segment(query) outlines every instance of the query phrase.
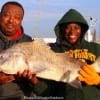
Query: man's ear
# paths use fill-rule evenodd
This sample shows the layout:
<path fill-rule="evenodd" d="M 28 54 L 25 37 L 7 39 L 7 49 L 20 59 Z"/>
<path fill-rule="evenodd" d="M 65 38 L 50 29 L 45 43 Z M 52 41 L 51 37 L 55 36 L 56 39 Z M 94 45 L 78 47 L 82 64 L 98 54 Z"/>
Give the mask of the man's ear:
<path fill-rule="evenodd" d="M 1 11 L 0 13 L 0 19 L 1 17 Z"/>
<path fill-rule="evenodd" d="M 0 19 L 1 21 L 2 14 L 0 11 Z"/>

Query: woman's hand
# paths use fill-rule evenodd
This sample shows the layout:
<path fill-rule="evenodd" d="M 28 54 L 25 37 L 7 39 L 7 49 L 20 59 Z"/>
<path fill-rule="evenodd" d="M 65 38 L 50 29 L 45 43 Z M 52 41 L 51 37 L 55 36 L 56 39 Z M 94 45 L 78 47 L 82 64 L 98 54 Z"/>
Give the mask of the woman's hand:
<path fill-rule="evenodd" d="M 100 76 L 93 67 L 94 66 L 88 65 L 84 65 L 82 68 L 81 72 L 80 70 L 80 76 L 79 74 L 78 80 L 85 82 L 87 85 L 96 85 L 100 84 Z"/>
<path fill-rule="evenodd" d="M 28 70 L 23 70 L 25 71 L 21 73 L 19 72 L 18 71 L 17 75 L 19 78 L 23 78 L 29 80 L 33 85 L 34 83 L 34 85 L 38 83 L 38 80 L 35 74 L 33 74 Z"/>

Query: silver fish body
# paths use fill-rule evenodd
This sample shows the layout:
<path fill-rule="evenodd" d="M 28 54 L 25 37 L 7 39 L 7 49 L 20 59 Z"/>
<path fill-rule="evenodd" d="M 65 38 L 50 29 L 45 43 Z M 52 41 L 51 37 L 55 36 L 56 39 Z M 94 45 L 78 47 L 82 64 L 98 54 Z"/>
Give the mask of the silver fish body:
<path fill-rule="evenodd" d="M 37 77 L 58 81 L 66 82 L 73 86 L 77 88 L 79 88 L 81 87 L 80 82 L 76 79 L 79 74 L 81 67 L 85 64 L 80 61 L 75 59 L 68 56 L 64 53 L 57 53 L 53 52 L 50 48 L 44 41 L 40 39 L 41 40 L 35 40 L 31 42 L 29 42 L 19 43 L 14 45 L 10 48 L 0 53 L 0 71 L 1 71 L 7 74 L 15 74 L 19 71 L 22 72 L 26 69 L 30 69 L 32 73 L 36 73 Z M 100 67 L 99 69 L 100 63 L 100 56 L 98 59 L 93 65 L 97 71 L 98 72 L 100 72 Z"/>

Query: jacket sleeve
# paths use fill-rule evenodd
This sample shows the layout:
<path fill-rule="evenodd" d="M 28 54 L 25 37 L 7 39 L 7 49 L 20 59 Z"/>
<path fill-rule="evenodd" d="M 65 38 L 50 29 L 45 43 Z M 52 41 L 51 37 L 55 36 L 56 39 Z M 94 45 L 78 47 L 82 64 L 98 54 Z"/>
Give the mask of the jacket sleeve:
<path fill-rule="evenodd" d="M 93 49 L 92 49 L 95 54 L 97 57 L 100 56 L 100 44 L 98 43 L 93 43 L 92 46 Z"/>

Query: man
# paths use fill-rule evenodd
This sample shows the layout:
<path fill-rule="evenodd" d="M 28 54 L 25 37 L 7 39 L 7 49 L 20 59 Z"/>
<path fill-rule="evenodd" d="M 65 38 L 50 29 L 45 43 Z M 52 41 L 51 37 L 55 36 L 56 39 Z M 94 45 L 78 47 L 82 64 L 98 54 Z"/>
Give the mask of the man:
<path fill-rule="evenodd" d="M 24 31 L 22 27 L 22 22 L 24 15 L 24 10 L 22 6 L 22 5 L 17 2 L 10 1 L 6 3 L 2 6 L 0 16 L 0 51 L 2 51 L 10 47 L 16 43 L 23 42 L 30 42 L 32 41 L 31 37 L 27 36 L 29 35 L 24 34 Z M 33 87 L 34 86 L 32 85 L 37 83 L 37 78 L 34 76 L 36 75 L 32 75 L 29 70 L 25 70 L 23 73 L 17 72 L 19 73 L 15 76 L 13 75 L 9 75 L 2 73 L 4 72 L 0 72 L 0 100 L 23 100 L 24 98 L 24 96 L 33 96 L 33 91 L 32 93 L 33 89 L 32 91 Z"/>

